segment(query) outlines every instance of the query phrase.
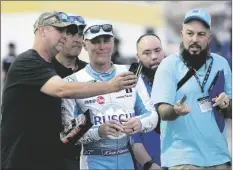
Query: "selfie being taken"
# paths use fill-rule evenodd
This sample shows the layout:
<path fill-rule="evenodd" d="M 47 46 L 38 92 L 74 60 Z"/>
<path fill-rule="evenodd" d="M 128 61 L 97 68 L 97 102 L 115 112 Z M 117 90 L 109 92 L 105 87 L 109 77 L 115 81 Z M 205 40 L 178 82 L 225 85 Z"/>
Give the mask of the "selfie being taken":
<path fill-rule="evenodd" d="M 232 1 L 226 1 L 112 1 L 37 1 L 33 2 L 25 1 L 3 1 L 2 5 L 1 22 L 1 61 L 2 65 L 1 74 L 1 170 L 126 170 L 221 169 L 232 169 L 232 16 Z"/>

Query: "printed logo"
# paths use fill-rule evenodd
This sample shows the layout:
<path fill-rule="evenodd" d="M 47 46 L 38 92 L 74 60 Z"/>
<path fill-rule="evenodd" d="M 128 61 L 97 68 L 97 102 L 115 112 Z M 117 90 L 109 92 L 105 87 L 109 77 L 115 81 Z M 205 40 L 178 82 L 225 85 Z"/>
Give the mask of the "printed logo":
<path fill-rule="evenodd" d="M 96 102 L 96 99 L 90 99 L 92 100 L 88 100 L 84 101 L 84 104 L 92 104 Z"/>
<path fill-rule="evenodd" d="M 97 102 L 100 104 L 104 104 L 105 102 L 105 100 L 103 96 L 98 96 L 97 98 Z"/>
<path fill-rule="evenodd" d="M 128 89 L 125 89 L 126 93 L 132 93 L 132 88 Z"/>

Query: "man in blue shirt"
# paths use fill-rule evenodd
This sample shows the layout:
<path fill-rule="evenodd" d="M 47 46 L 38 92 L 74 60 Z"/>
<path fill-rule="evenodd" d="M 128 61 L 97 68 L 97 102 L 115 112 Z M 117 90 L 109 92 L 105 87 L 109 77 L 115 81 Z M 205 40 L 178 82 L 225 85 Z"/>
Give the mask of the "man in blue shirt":
<path fill-rule="evenodd" d="M 222 127 L 223 122 L 217 123 L 223 119 L 219 114 L 215 114 L 216 105 L 224 118 L 231 118 L 231 105 L 232 87 L 231 80 L 232 74 L 228 63 L 225 58 L 214 53 L 209 53 L 209 45 L 211 37 L 211 17 L 204 9 L 194 9 L 187 12 L 185 17 L 181 34 L 182 41 L 180 47 L 180 52 L 171 55 L 164 59 L 159 66 L 155 75 L 151 96 L 154 104 L 158 104 L 158 110 L 162 119 L 160 127 L 161 129 L 161 159 L 162 167 L 169 167 L 169 169 L 200 169 L 207 168 L 230 169 L 230 165 L 231 158 L 228 150 L 224 127 Z M 217 72 L 223 70 L 224 72 L 224 90 L 215 97 L 210 98 L 208 90 Z M 191 75 L 181 87 L 177 90 L 177 84 L 186 74 L 190 69 Z M 185 94 L 187 98 L 183 105 L 180 100 Z M 216 119 L 217 116 L 221 118 Z"/>
<path fill-rule="evenodd" d="M 164 53 L 161 42 L 160 38 L 157 35 L 153 34 L 145 34 L 141 36 L 140 36 L 136 43 L 137 49 L 137 57 L 138 59 L 143 65 L 141 76 L 149 94 L 150 95 L 151 93 L 152 85 L 155 73 L 159 64 L 164 58 Z M 147 169 L 159 169 L 161 164 L 160 161 L 160 136 L 159 123 L 157 126 L 156 132 L 154 131 L 149 132 L 144 134 L 142 133 L 138 133 L 133 136 L 134 145 L 133 146 L 134 155 L 139 164 L 137 164 L 137 166 L 138 170 Z"/>

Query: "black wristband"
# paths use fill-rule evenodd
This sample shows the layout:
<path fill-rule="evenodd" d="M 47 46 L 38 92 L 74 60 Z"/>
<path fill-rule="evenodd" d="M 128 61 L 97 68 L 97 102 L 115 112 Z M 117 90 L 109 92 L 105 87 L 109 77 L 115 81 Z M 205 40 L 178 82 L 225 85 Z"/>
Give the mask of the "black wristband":
<path fill-rule="evenodd" d="M 149 170 L 151 167 L 153 163 L 151 159 L 150 161 L 146 162 L 143 166 L 143 170 Z"/>

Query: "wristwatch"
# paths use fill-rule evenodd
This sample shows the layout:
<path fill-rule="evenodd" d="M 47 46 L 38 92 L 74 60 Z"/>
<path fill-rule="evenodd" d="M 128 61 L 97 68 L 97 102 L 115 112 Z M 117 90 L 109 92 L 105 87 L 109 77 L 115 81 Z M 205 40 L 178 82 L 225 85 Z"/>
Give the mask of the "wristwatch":
<path fill-rule="evenodd" d="M 149 170 L 151 167 L 153 163 L 151 159 L 150 161 L 146 162 L 143 166 L 143 170 Z"/>

